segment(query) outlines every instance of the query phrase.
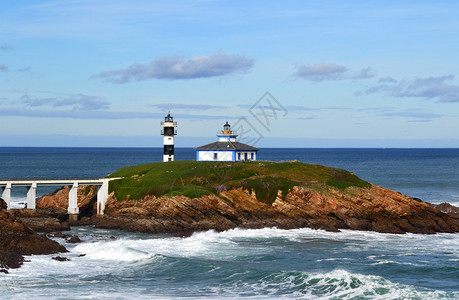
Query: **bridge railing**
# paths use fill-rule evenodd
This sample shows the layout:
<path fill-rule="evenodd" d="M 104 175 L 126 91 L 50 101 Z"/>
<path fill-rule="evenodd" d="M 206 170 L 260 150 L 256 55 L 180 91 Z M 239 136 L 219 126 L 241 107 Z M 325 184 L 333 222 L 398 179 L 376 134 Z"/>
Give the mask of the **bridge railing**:
<path fill-rule="evenodd" d="M 102 177 L 50 177 L 30 176 L 26 176 L 26 177 L 6 178 L 4 178 L 0 177 L 0 181 L 29 181 L 34 180 L 32 181 L 49 180 L 59 180 L 64 181 L 69 180 L 67 181 L 90 180 L 99 180 L 104 178 Z"/>

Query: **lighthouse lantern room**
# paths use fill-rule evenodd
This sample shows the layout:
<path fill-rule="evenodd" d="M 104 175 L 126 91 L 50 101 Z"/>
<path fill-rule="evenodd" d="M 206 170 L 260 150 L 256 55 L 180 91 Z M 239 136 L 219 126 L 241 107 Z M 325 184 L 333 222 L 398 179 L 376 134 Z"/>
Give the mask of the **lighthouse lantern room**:
<path fill-rule="evenodd" d="M 174 135 L 177 135 L 177 130 L 176 132 L 175 127 L 177 127 L 177 122 L 173 122 L 173 117 L 172 117 L 169 112 L 168 114 L 165 118 L 161 123 L 161 127 L 162 127 L 161 133 L 164 137 L 164 143 L 163 162 L 172 161 L 174 161 Z"/>

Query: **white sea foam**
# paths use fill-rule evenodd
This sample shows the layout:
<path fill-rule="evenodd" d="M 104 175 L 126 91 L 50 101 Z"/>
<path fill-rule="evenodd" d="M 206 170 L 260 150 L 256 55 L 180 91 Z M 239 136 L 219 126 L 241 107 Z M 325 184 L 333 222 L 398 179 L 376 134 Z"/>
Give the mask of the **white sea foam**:
<path fill-rule="evenodd" d="M 131 261 L 137 261 L 151 258 L 157 255 L 172 257 L 190 257 L 211 256 L 218 252 L 224 257 L 225 245 L 229 245 L 232 243 L 225 239 L 218 238 L 218 234 L 214 232 L 207 232 L 207 234 L 200 234 L 185 238 L 172 237 L 148 239 L 139 239 L 135 240 L 129 239 L 122 239 L 111 241 L 100 241 L 92 243 L 85 243 L 77 245 L 73 248 L 72 252 L 86 254 L 86 258 L 98 260 Z"/>
<path fill-rule="evenodd" d="M 192 241 L 198 240 L 202 242 L 214 242 L 230 244 L 242 239 L 250 239 L 257 240 L 279 238 L 297 242 L 306 242 L 309 240 L 315 240 L 319 239 L 348 242 L 351 241 L 374 242 L 402 242 L 407 241 L 417 243 L 421 245 L 439 243 L 444 245 L 459 246 L 459 234 L 449 234 L 439 233 L 434 235 L 406 234 L 390 234 L 367 231 L 343 230 L 337 233 L 305 228 L 299 229 L 286 230 L 274 228 L 254 229 L 236 229 L 220 232 L 210 231 L 195 233 L 191 237 L 184 239 Z"/>
<path fill-rule="evenodd" d="M 421 290 L 414 287 L 391 282 L 379 276 L 357 274 L 342 270 L 335 270 L 330 272 L 313 274 L 304 272 L 280 272 L 266 276 L 255 282 L 249 282 L 239 281 L 227 287 L 212 288 L 216 294 L 221 294 L 236 297 L 267 298 L 271 299 L 280 298 L 311 299 L 396 299 L 436 299 L 453 298 L 459 295 L 457 292 L 450 293 L 425 289 Z"/>
<path fill-rule="evenodd" d="M 86 254 L 87 258 L 98 260 L 105 260 L 128 261 L 135 261 L 140 260 L 151 257 L 151 255 L 147 250 L 143 251 L 142 245 L 140 245 L 139 241 L 125 240 L 118 240 L 116 241 L 97 242 L 91 243 L 84 243 L 76 246 L 73 250 L 73 252 L 80 252 Z"/>
<path fill-rule="evenodd" d="M 398 235 L 346 230 L 340 233 L 333 233 L 320 230 L 305 229 L 285 230 L 274 228 L 264 229 L 235 229 L 222 232 L 209 231 L 195 233 L 189 237 L 184 238 L 172 237 L 158 237 L 143 239 L 135 239 L 124 237 L 118 240 L 102 239 L 93 239 L 95 242 L 77 244 L 74 248 L 70 248 L 72 261 L 64 263 L 77 268 L 77 264 L 85 264 L 102 273 L 118 273 L 122 270 L 131 268 L 133 264 L 147 265 L 153 263 L 159 263 L 169 258 L 184 258 L 192 260 L 199 259 L 223 261 L 228 262 L 242 260 L 246 257 L 256 257 L 275 254 L 276 247 L 270 247 L 274 239 L 278 245 L 282 245 L 284 241 L 305 244 L 320 240 L 325 243 L 332 241 L 338 242 L 349 251 L 356 253 L 366 252 L 369 248 L 369 253 L 375 253 L 371 248 L 387 248 L 388 254 L 374 255 L 367 255 L 369 266 L 387 265 L 428 266 L 431 262 L 410 256 L 431 255 L 441 247 L 442 251 L 451 253 L 451 258 L 459 257 L 459 234 L 416 235 L 412 234 Z M 338 265 L 343 262 L 353 263 L 357 257 L 322 257 L 316 258 L 318 263 L 332 263 L 336 261 Z M 85 254 L 85 257 L 76 257 L 80 254 Z M 359 248 L 355 245 L 364 245 Z"/>
<path fill-rule="evenodd" d="M 455 299 L 459 296 L 458 292 L 448 292 L 417 288 L 412 286 L 395 283 L 378 276 L 353 273 L 343 270 L 334 270 L 329 272 L 321 273 L 295 272 L 280 271 L 267 275 L 255 280 L 245 280 L 244 274 L 233 274 L 234 279 L 229 276 L 226 280 L 231 282 L 227 284 L 212 285 L 205 288 L 205 294 L 197 298 L 226 298 L 255 298 L 272 299 L 283 298 L 306 299 L 356 299 Z M 33 268 L 34 273 L 28 272 L 29 278 L 22 278 L 18 274 L 8 275 L 11 280 L 0 279 L 5 289 L 4 295 L 11 299 L 21 299 L 30 297 L 36 299 L 58 298 L 67 297 L 70 293 L 74 299 L 107 299 L 122 298 L 143 299 L 147 298 L 164 299 L 180 298 L 171 294 L 178 292 L 174 289 L 169 290 L 154 289 L 148 296 L 144 290 L 131 287 L 127 290 L 112 287 L 104 291 L 100 280 L 92 280 L 91 290 L 78 289 L 78 278 L 85 279 L 103 273 L 108 268 L 89 268 L 70 262 L 57 262 L 49 260 L 40 260 L 33 263 L 42 265 L 38 268 Z M 180 285 L 180 291 L 186 296 L 189 292 L 193 295 L 199 294 L 194 286 L 184 287 Z M 111 276 L 129 276 L 129 272 L 125 269 L 121 272 L 115 273 L 111 269 Z M 61 281 L 59 289 L 54 285 Z M 75 280 L 65 281 L 75 276 Z M 187 296 L 188 300 L 194 297 Z"/>
<path fill-rule="evenodd" d="M 191 261 L 219 261 L 236 262 L 248 255 L 255 256 L 275 253 L 277 246 L 270 247 L 271 243 L 282 245 L 286 243 L 305 244 L 315 241 L 340 245 L 344 247 L 361 244 L 376 247 L 388 247 L 390 255 L 370 254 L 364 257 L 375 262 L 367 264 L 372 266 L 393 264 L 410 265 L 410 261 L 399 261 L 397 257 L 412 256 L 421 253 L 431 254 L 434 249 L 442 248 L 442 252 L 449 252 L 452 263 L 459 253 L 459 234 L 416 235 L 412 234 L 396 235 L 346 230 L 340 233 L 334 233 L 309 229 L 283 230 L 275 228 L 264 229 L 235 229 L 223 232 L 208 231 L 196 233 L 186 238 L 159 236 L 124 237 L 114 240 L 99 237 L 83 238 L 86 242 L 75 245 L 66 244 L 71 253 L 59 254 L 72 260 L 61 262 L 52 260 L 53 255 L 26 257 L 32 261 L 2 278 L 0 282 L 5 288 L 8 298 L 26 298 L 45 299 L 47 294 L 56 297 L 65 297 L 70 292 L 73 298 L 103 298 L 100 290 L 112 278 L 126 278 L 127 282 L 136 276 L 135 270 L 163 264 L 173 264 L 169 268 L 172 273 L 177 262 L 174 258 L 186 258 L 179 263 L 186 264 Z M 345 299 L 359 298 L 386 299 L 409 298 L 430 299 L 459 297 L 459 293 L 449 293 L 410 286 L 392 282 L 380 276 L 365 275 L 343 270 L 337 270 L 321 273 L 275 270 L 258 274 L 256 270 L 240 268 L 240 271 L 225 276 L 224 282 L 203 287 L 203 296 L 223 298 L 230 297 L 328 299 L 333 297 Z M 105 298 L 143 298 L 147 297 L 160 298 L 175 298 L 177 291 L 172 282 L 165 290 L 153 287 L 148 293 L 140 287 L 128 285 L 129 293 L 123 287 L 117 288 L 111 287 Z M 178 295 L 189 295 L 197 297 L 196 287 L 192 285 L 184 285 Z M 352 262 L 356 258 L 348 257 L 338 258 L 332 256 L 316 260 L 322 263 L 333 263 L 334 260 Z M 213 266 L 207 272 L 219 275 L 224 264 Z M 89 291 L 77 287 L 88 282 L 92 285 Z"/>
<path fill-rule="evenodd" d="M 449 201 L 448 203 L 452 205 L 452 206 L 459 207 L 459 201 Z M 457 197 L 454 198 L 459 198 L 459 196 Z"/>
<path fill-rule="evenodd" d="M 383 299 L 410 299 L 414 298 L 429 299 L 433 299 L 442 298 L 448 294 L 444 292 L 427 290 L 419 290 L 414 287 L 399 284 L 391 282 L 379 276 L 357 274 L 348 272 L 343 270 L 337 270 L 323 274 L 315 274 L 307 277 L 307 283 L 312 285 L 313 290 L 323 292 L 326 294 L 316 293 L 313 298 L 323 299 L 336 298 L 349 299 L 360 298 Z"/>
<path fill-rule="evenodd" d="M 11 197 L 10 204 L 10 208 L 13 209 L 20 209 L 24 208 L 26 203 L 27 203 L 27 197 Z"/>

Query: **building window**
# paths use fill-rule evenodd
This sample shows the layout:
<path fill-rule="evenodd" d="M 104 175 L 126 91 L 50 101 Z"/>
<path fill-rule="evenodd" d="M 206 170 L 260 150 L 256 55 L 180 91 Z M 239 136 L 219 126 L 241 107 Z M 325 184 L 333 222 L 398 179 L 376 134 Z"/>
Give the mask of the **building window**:
<path fill-rule="evenodd" d="M 214 160 L 217 160 L 217 153 L 214 153 Z"/>
<path fill-rule="evenodd" d="M 241 160 L 241 153 L 238 153 L 238 160 Z"/>
<path fill-rule="evenodd" d="M 251 153 L 251 160 L 255 159 L 254 158 L 254 153 Z"/>

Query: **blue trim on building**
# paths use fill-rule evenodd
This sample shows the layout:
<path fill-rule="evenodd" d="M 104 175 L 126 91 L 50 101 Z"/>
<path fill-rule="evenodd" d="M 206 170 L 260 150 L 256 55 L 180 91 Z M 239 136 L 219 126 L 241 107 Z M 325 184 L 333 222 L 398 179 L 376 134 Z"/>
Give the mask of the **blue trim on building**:
<path fill-rule="evenodd" d="M 257 150 L 240 151 L 232 149 L 225 150 L 227 149 L 223 149 L 221 150 L 196 150 L 196 161 L 218 161 L 218 157 L 217 159 L 213 159 L 215 153 L 222 152 L 232 152 L 232 159 L 229 161 L 244 161 L 245 159 L 244 153 L 247 153 L 247 160 L 257 161 L 258 157 L 257 153 L 259 151 Z M 200 152 L 206 152 L 211 153 L 211 155 L 212 159 L 208 160 L 199 160 L 199 156 Z M 238 159 L 238 158 L 238 154 L 240 154 L 242 158 Z M 253 158 L 251 157 L 252 155 L 253 153 Z"/>
<path fill-rule="evenodd" d="M 220 150 L 195 150 L 198 151 L 202 151 L 215 152 L 230 151 L 237 151 L 233 149 L 222 149 Z"/>

